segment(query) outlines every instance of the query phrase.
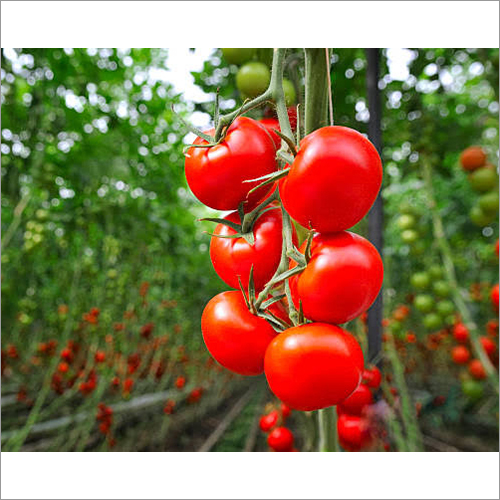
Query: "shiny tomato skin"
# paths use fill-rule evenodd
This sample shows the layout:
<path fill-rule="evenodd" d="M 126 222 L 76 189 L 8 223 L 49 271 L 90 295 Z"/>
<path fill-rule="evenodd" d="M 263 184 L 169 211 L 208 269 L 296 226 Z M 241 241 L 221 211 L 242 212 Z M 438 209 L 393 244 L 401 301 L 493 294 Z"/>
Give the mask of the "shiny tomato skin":
<path fill-rule="evenodd" d="M 346 399 L 359 385 L 364 366 L 363 353 L 356 339 L 348 332 L 336 326 L 322 323 L 310 323 L 288 329 L 274 338 L 267 349 L 265 357 L 265 374 L 272 392 L 290 408 L 303 411 L 310 411 L 335 405 Z"/>
<path fill-rule="evenodd" d="M 337 430 L 340 444 L 346 451 L 357 452 L 370 446 L 373 439 L 370 430 L 369 423 L 365 418 L 346 414 L 343 414 L 338 416 L 337 425 Z"/>
<path fill-rule="evenodd" d="M 468 329 L 463 323 L 459 322 L 454 325 L 453 330 L 453 335 L 456 341 L 460 342 L 461 343 L 465 343 L 468 341 L 469 337 L 469 331 Z"/>
<path fill-rule="evenodd" d="M 470 352 L 467 347 L 466 347 L 462 345 L 457 345 L 452 348 L 451 354 L 453 362 L 457 364 L 465 364 L 469 361 L 470 357 Z"/>
<path fill-rule="evenodd" d="M 277 424 L 279 420 L 279 414 L 277 410 L 272 410 L 269 414 L 261 416 L 260 420 L 259 421 L 259 425 L 260 429 L 264 432 L 268 432 L 277 425 Z"/>
<path fill-rule="evenodd" d="M 218 145 L 208 148 L 191 148 L 186 152 L 185 171 L 187 182 L 193 193 L 202 203 L 214 209 L 221 210 L 236 210 L 241 202 L 246 201 L 249 206 L 253 206 L 271 190 L 272 185 L 261 188 L 248 196 L 248 192 L 260 182 L 244 183 L 243 181 L 263 176 L 276 170 L 275 147 L 272 138 L 265 128 L 256 121 L 246 117 L 238 117 L 229 128 L 225 139 Z M 203 139 L 198 138 L 193 142 L 198 145 L 208 144 Z M 206 133 L 213 135 L 213 130 Z"/>
<path fill-rule="evenodd" d="M 287 452 L 292 450 L 294 442 L 294 437 L 292 433 L 288 428 L 282 427 L 277 427 L 269 433 L 267 441 L 270 448 L 278 452 Z"/>
<path fill-rule="evenodd" d="M 379 369 L 375 366 L 365 369 L 362 376 L 362 380 L 364 384 L 371 388 L 376 389 L 380 387 L 382 379 L 382 375 Z"/>
<path fill-rule="evenodd" d="M 382 184 L 382 166 L 380 158 L 374 146 L 361 133 L 346 127 L 330 126 L 319 129 L 308 135 L 301 141 L 299 151 L 295 158 L 288 176 L 280 182 L 280 192 L 283 205 L 292 218 L 305 227 L 324 233 L 344 230 L 353 226 L 364 217 L 374 202 Z"/>
<path fill-rule="evenodd" d="M 248 289 L 250 271 L 253 264 L 253 276 L 256 289 L 260 291 L 273 276 L 280 263 L 282 248 L 282 213 L 280 208 L 276 207 L 262 214 L 256 221 L 253 228 L 255 242 L 251 246 L 243 237 L 235 238 L 226 238 L 220 236 L 228 236 L 236 234 L 235 230 L 220 223 L 215 229 L 210 244 L 210 256 L 215 270 L 219 277 L 228 285 L 233 288 L 239 288 L 238 275 L 245 289 Z M 240 223 L 238 212 L 232 212 L 224 218 L 230 222 Z"/>
<path fill-rule="evenodd" d="M 311 246 L 311 258 L 305 270 L 298 275 L 293 276 L 290 282 L 293 300 L 298 308 L 301 300 L 305 317 L 314 321 L 338 324 L 344 323 L 357 317 L 367 310 L 375 300 L 381 288 L 383 279 L 383 265 L 381 257 L 376 249 L 369 241 L 358 235 L 347 231 L 325 234 L 316 234 L 313 238 Z M 305 241 L 300 250 L 304 254 L 306 247 Z"/>
<path fill-rule="evenodd" d="M 206 346 L 212 356 L 225 368 L 242 375 L 258 375 L 263 372 L 265 352 L 269 344 L 277 334 L 266 320 L 252 314 L 248 309 L 240 291 L 228 291 L 219 294 L 211 299 L 203 311 L 201 322 L 201 329 Z"/>
<path fill-rule="evenodd" d="M 369 405 L 373 404 L 373 398 L 372 394 L 370 390 L 366 385 L 360 384 L 352 394 L 336 407 L 339 415 L 345 413 L 350 415 L 354 415 L 361 416 Z"/>
<path fill-rule="evenodd" d="M 276 134 L 275 129 L 281 131 L 278 119 L 274 118 L 264 118 L 259 120 L 259 123 L 265 127 L 268 131 L 273 139 L 276 149 L 279 149 L 281 146 L 281 138 Z"/>

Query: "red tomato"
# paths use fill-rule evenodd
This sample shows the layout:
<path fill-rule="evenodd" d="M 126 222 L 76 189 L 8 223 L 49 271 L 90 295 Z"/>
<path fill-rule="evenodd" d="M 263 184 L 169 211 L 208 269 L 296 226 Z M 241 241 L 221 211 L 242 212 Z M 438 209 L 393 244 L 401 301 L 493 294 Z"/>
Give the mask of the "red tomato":
<path fill-rule="evenodd" d="M 383 279 L 383 264 L 379 253 L 369 241 L 360 236 L 350 232 L 343 231 L 338 233 L 328 234 L 316 234 L 313 238 L 311 246 L 311 258 L 305 270 L 299 275 L 294 276 L 290 281 L 292 296 L 297 307 L 301 300 L 305 316 L 314 321 L 338 324 L 347 322 L 357 317 L 369 308 L 376 298 L 381 288 Z M 301 247 L 301 251 L 305 253 L 306 241 Z"/>
<path fill-rule="evenodd" d="M 239 276 L 245 289 L 248 289 L 249 276 L 252 265 L 255 288 L 259 291 L 272 278 L 280 263 L 282 248 L 282 211 L 277 207 L 262 214 L 254 224 L 253 231 L 255 242 L 252 246 L 243 238 L 226 238 L 220 236 L 230 236 L 236 234 L 235 230 L 222 224 L 217 225 L 210 243 L 210 256 L 215 270 L 220 278 L 230 287 L 239 288 L 238 277 Z M 240 218 L 237 212 L 232 212 L 224 219 L 240 224 Z"/>
<path fill-rule="evenodd" d="M 464 343 L 468 341 L 469 337 L 469 332 L 467 327 L 462 323 L 456 323 L 453 328 L 453 335 L 455 339 L 459 342 Z"/>
<path fill-rule="evenodd" d="M 213 357 L 224 367 L 234 372 L 244 375 L 258 375 L 263 372 L 264 364 L 264 357 L 266 350 L 276 333 L 267 321 L 251 313 L 248 309 L 240 291 L 227 291 L 219 294 L 210 300 L 203 312 L 201 320 L 201 329 L 206 346 Z"/>
<path fill-rule="evenodd" d="M 185 173 L 188 184 L 196 197 L 203 203 L 212 208 L 220 210 L 236 210 L 241 202 L 247 201 L 249 206 L 253 206 L 271 190 L 272 184 L 264 187 L 248 196 L 248 192 L 260 182 L 242 183 L 246 180 L 260 177 L 276 170 L 275 148 L 273 140 L 265 128 L 256 121 L 246 117 L 240 117 L 229 127 L 226 137 L 220 144 L 209 148 L 190 148 L 187 152 L 185 162 Z M 198 138 L 193 142 L 198 145 L 207 144 L 203 139 Z M 206 133 L 213 135 L 213 130 Z"/>
<path fill-rule="evenodd" d="M 365 369 L 362 376 L 362 380 L 364 384 L 371 388 L 375 389 L 379 388 L 382 380 L 382 376 L 380 370 L 374 365 L 371 369 Z"/>
<path fill-rule="evenodd" d="M 468 362 L 470 358 L 470 352 L 465 346 L 459 345 L 453 348 L 451 352 L 452 357 L 453 361 L 457 364 L 464 364 Z"/>
<path fill-rule="evenodd" d="M 274 410 L 269 413 L 270 414 L 264 415 L 262 416 L 259 421 L 259 426 L 261 430 L 265 432 L 269 432 L 273 427 L 275 427 L 278 422 L 279 418 L 279 414 L 278 411 Z"/>
<path fill-rule="evenodd" d="M 368 421 L 364 418 L 357 416 L 343 414 L 338 416 L 337 425 L 337 430 L 340 444 L 345 450 L 355 452 L 366 448 L 370 446 L 372 442 L 372 438 Z"/>
<path fill-rule="evenodd" d="M 487 158 L 485 153 L 481 147 L 477 146 L 470 146 L 462 152 L 460 156 L 460 160 L 462 167 L 465 171 L 472 171 L 477 169 L 481 167 L 485 164 Z"/>
<path fill-rule="evenodd" d="M 499 286 L 497 283 L 492 289 L 490 295 L 491 300 L 494 310 L 497 311 L 499 310 Z"/>
<path fill-rule="evenodd" d="M 498 258 L 499 256 L 500 244 L 498 238 L 495 245 L 495 251 Z"/>
<path fill-rule="evenodd" d="M 176 388 L 180 389 L 184 387 L 186 382 L 186 380 L 184 376 L 180 376 L 176 378 L 175 384 Z"/>
<path fill-rule="evenodd" d="M 274 118 L 264 118 L 260 120 L 259 119 L 259 123 L 267 129 L 271 136 L 275 144 L 276 149 L 280 149 L 281 145 L 281 139 L 274 130 L 276 129 L 279 131 L 281 131 L 278 119 Z"/>
<path fill-rule="evenodd" d="M 285 419 L 289 417 L 291 413 L 292 410 L 284 403 L 282 402 L 280 406 L 281 412 L 283 419 Z"/>
<path fill-rule="evenodd" d="M 486 373 L 484 368 L 480 360 L 476 359 L 472 359 L 474 360 L 471 360 L 468 366 L 469 373 L 476 379 L 479 380 L 486 378 Z"/>
<path fill-rule="evenodd" d="M 338 414 L 345 414 L 361 416 L 365 410 L 367 406 L 373 404 L 373 397 L 371 392 L 369 388 L 364 384 L 360 384 L 354 392 L 346 399 L 342 403 L 337 406 L 337 410 Z"/>
<path fill-rule="evenodd" d="M 310 411 L 335 405 L 346 399 L 359 385 L 364 365 L 362 350 L 354 337 L 348 332 L 337 326 L 321 323 L 311 323 L 289 329 L 275 337 L 268 347 L 265 357 L 265 373 L 271 390 L 279 399 L 292 408 L 297 410 Z"/>
<path fill-rule="evenodd" d="M 380 158 L 374 146 L 360 133 L 350 128 L 334 126 L 319 129 L 305 137 L 300 144 L 300 148 L 287 177 L 280 182 L 280 193 L 283 204 L 288 213 L 298 222 L 307 228 L 311 227 L 319 232 L 334 232 L 352 227 L 364 217 L 374 202 L 382 184 L 382 166 Z"/>
<path fill-rule="evenodd" d="M 493 355 L 494 354 L 496 350 L 496 346 L 495 342 L 490 339 L 489 337 L 481 336 L 480 341 L 484 350 L 487 354 L 489 356 Z"/>
<path fill-rule="evenodd" d="M 293 450 L 294 437 L 291 431 L 284 427 L 277 427 L 269 433 L 267 441 L 270 448 L 278 452 L 287 452 Z"/>

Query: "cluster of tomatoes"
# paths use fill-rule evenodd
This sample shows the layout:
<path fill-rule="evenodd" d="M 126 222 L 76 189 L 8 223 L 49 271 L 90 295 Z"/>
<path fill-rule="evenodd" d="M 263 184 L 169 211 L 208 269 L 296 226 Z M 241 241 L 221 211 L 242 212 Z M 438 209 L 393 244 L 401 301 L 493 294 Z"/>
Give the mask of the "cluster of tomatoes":
<path fill-rule="evenodd" d="M 370 410 L 374 403 L 372 391 L 377 390 L 380 386 L 382 379 L 381 373 L 377 367 L 373 367 L 364 371 L 362 382 L 350 396 L 337 406 L 337 430 L 339 442 L 343 449 L 347 451 L 356 452 L 369 449 L 374 443 L 376 432 L 370 414 Z"/>
<path fill-rule="evenodd" d="M 383 281 L 383 261 L 373 245 L 361 236 L 347 231 L 364 217 L 375 200 L 382 183 L 382 164 L 376 149 L 363 135 L 352 129 L 338 126 L 323 127 L 305 136 L 278 184 L 261 182 L 281 169 L 277 159 L 277 144 L 266 128 L 256 120 L 240 116 L 222 131 L 222 136 L 212 143 L 207 140 L 215 135 L 212 130 L 197 138 L 186 154 L 185 171 L 187 181 L 194 195 L 208 207 L 218 210 L 233 210 L 223 219 L 212 219 L 218 223 L 211 240 L 210 255 L 215 271 L 226 284 L 238 290 L 224 292 L 211 299 L 202 314 L 201 327 L 205 343 L 212 356 L 224 367 L 242 375 L 257 375 L 265 371 L 270 388 L 278 398 L 293 409 L 310 411 L 336 405 L 348 397 L 359 385 L 364 367 L 363 352 L 354 336 L 338 326 L 359 316 L 367 310 L 377 297 Z M 298 249 L 294 232 L 287 235 L 284 219 L 290 216 L 311 234 Z M 283 280 L 275 282 L 276 273 L 283 264 L 283 256 L 287 260 L 289 295 L 293 305 L 283 296 Z M 286 311 L 292 307 L 305 318 L 293 323 Z M 265 301 L 261 300 L 260 292 L 266 294 Z"/>
<path fill-rule="evenodd" d="M 461 153 L 460 162 L 463 170 L 467 172 L 469 182 L 474 191 L 481 193 L 477 203 L 472 208 L 470 212 L 470 217 L 473 223 L 481 227 L 483 227 L 493 222 L 498 215 L 499 205 L 498 176 L 495 167 L 487 162 L 487 155 L 481 147 L 477 146 L 470 146 Z"/>
<path fill-rule="evenodd" d="M 270 449 L 277 452 L 295 452 L 299 451 L 294 446 L 294 436 L 291 430 L 283 425 L 291 414 L 291 410 L 285 403 L 281 403 L 278 405 L 271 404 L 266 406 L 267 413 L 261 416 L 259 423 L 260 429 L 267 434 L 267 443 Z"/>

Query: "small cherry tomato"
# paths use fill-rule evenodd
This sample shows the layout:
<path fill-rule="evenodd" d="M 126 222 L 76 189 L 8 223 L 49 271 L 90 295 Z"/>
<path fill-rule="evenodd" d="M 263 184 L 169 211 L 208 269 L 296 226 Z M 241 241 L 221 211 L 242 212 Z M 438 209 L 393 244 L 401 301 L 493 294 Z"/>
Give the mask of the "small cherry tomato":
<path fill-rule="evenodd" d="M 276 336 L 267 349 L 265 357 L 265 372 L 270 388 L 277 397 L 292 409 L 310 411 L 336 405 L 346 399 L 359 385 L 364 367 L 363 353 L 356 339 L 348 332 L 337 326 L 323 323 L 311 323 L 291 328 Z"/>
<path fill-rule="evenodd" d="M 240 291 L 227 291 L 219 294 L 210 300 L 203 312 L 201 320 L 201 329 L 206 346 L 213 357 L 224 367 L 234 372 L 244 375 L 258 375 L 262 373 L 264 366 L 264 357 L 267 347 L 276 334 L 274 330 L 266 320 L 255 315 L 250 312 Z"/>
<path fill-rule="evenodd" d="M 281 414 L 284 420 L 290 416 L 292 410 L 284 403 L 282 401 L 280 405 Z"/>
<path fill-rule="evenodd" d="M 487 158 L 485 153 L 481 147 L 477 146 L 470 146 L 461 153 L 460 157 L 460 161 L 462 168 L 466 171 L 472 171 L 477 169 L 481 167 L 485 164 Z"/>
<path fill-rule="evenodd" d="M 491 340 L 491 338 L 485 336 L 481 336 L 480 339 L 481 344 L 484 350 L 488 356 L 492 356 L 495 352 L 497 348 L 495 342 Z"/>
<path fill-rule="evenodd" d="M 459 322 L 454 325 L 453 330 L 453 335 L 456 341 L 463 343 L 467 342 L 469 338 L 469 333 L 468 329 L 464 324 Z"/>
<path fill-rule="evenodd" d="M 380 371 L 376 366 L 373 366 L 364 370 L 362 376 L 362 382 L 369 387 L 375 389 L 379 389 L 382 379 L 382 375 Z"/>
<path fill-rule="evenodd" d="M 474 360 L 471 360 L 468 366 L 469 373 L 477 380 L 480 380 L 486 378 L 486 372 L 480 360 L 476 359 L 472 359 Z"/>
<path fill-rule="evenodd" d="M 323 233 L 339 231 L 352 227 L 364 217 L 374 202 L 381 186 L 382 178 L 382 166 L 380 158 L 373 144 L 357 131 L 346 127 L 328 126 L 317 130 L 308 135 L 301 141 L 299 149 L 287 177 L 280 182 L 280 193 L 283 204 L 288 213 L 303 226 Z"/>
<path fill-rule="evenodd" d="M 451 353 L 454 363 L 459 364 L 465 364 L 469 361 L 470 357 L 470 352 L 465 346 L 459 345 L 454 347 L 453 348 L 451 352 Z"/>
<path fill-rule="evenodd" d="M 272 428 L 276 426 L 279 420 L 279 415 L 278 411 L 274 410 L 269 413 L 270 414 L 264 415 L 262 416 L 259 421 L 259 426 L 261 430 L 265 432 L 269 432 Z"/>
<path fill-rule="evenodd" d="M 492 289 L 490 295 L 492 305 L 495 311 L 499 311 L 499 286 L 497 283 Z"/>
<path fill-rule="evenodd" d="M 269 433 L 267 441 L 270 448 L 278 452 L 283 452 L 292 451 L 294 442 L 294 437 L 292 433 L 288 428 L 282 427 L 277 427 Z"/>

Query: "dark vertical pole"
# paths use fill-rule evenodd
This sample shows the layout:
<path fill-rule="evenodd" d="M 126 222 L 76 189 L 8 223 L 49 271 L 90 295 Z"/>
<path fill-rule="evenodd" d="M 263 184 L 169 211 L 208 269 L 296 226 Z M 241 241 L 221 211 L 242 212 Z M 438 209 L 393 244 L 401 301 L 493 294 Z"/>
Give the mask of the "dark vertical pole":
<path fill-rule="evenodd" d="M 368 104 L 370 116 L 368 127 L 368 134 L 369 138 L 381 156 L 382 150 L 381 111 L 380 95 L 378 86 L 379 76 L 380 52 L 378 48 L 366 49 L 368 66 L 367 67 L 367 84 Z M 368 358 L 371 362 L 376 358 L 381 349 L 382 335 L 383 303 L 382 290 L 376 300 L 368 312 Z M 382 256 L 383 240 L 383 202 L 380 192 L 375 202 L 368 215 L 368 238 L 374 245 Z"/>

